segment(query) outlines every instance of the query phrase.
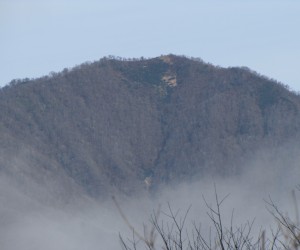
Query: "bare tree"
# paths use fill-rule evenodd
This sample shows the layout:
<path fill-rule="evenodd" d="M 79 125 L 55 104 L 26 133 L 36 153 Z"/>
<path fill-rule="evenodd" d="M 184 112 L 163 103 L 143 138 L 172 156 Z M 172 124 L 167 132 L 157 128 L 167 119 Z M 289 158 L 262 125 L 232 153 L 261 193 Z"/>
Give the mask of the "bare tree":
<path fill-rule="evenodd" d="M 296 215 L 296 219 L 293 221 L 289 216 L 284 214 L 277 206 L 269 196 L 269 201 L 266 201 L 267 205 L 267 208 L 271 215 L 275 218 L 278 223 L 278 232 L 280 232 L 279 236 L 282 236 L 280 237 L 276 237 L 276 239 L 275 244 L 280 245 L 282 248 L 287 249 L 299 249 L 300 245 L 300 236 L 299 219 L 297 202 L 294 191 L 292 191 L 292 194 L 295 207 Z"/>
<path fill-rule="evenodd" d="M 125 240 L 120 234 L 120 239 L 123 249 L 128 250 L 133 250 L 140 249 L 140 247 L 146 246 L 146 249 L 153 250 L 157 249 L 172 250 L 181 250 L 185 249 L 194 250 L 198 250 L 202 249 L 207 250 L 219 249 L 223 250 L 232 249 L 255 249 L 258 244 L 258 241 L 254 242 L 250 235 L 253 223 L 248 222 L 236 228 L 233 224 L 233 212 L 231 218 L 231 223 L 230 227 L 224 227 L 221 212 L 221 206 L 227 196 L 220 200 L 215 189 L 215 205 L 214 207 L 208 204 L 204 197 L 203 198 L 208 210 L 207 214 L 213 226 L 209 229 L 210 233 L 209 238 L 205 237 L 201 230 L 201 225 L 197 225 L 195 221 L 192 224 L 192 229 L 189 231 L 186 225 L 186 220 L 191 207 L 191 206 L 182 214 L 179 210 L 175 212 L 168 202 L 168 207 L 167 212 L 160 211 L 160 207 L 150 218 L 151 229 L 149 234 L 144 225 L 144 233 L 142 234 L 136 231 L 124 214 L 117 202 L 115 198 L 114 199 L 116 205 L 123 219 L 133 233 L 132 239 Z M 160 214 L 164 214 L 164 218 L 160 219 Z M 211 237 L 212 231 L 215 237 Z"/>
<path fill-rule="evenodd" d="M 252 235 L 252 230 L 254 221 L 247 221 L 246 223 L 236 226 L 234 222 L 234 211 L 232 211 L 229 226 L 224 226 L 222 211 L 222 205 L 228 195 L 220 199 L 215 186 L 214 205 L 210 205 L 203 196 L 207 211 L 207 215 L 210 220 L 211 224 L 209 228 L 205 228 L 205 234 L 201 229 L 201 224 L 198 224 L 194 221 L 191 228 L 186 226 L 187 217 L 191 206 L 182 214 L 179 210 L 175 212 L 168 202 L 168 208 L 166 213 L 159 208 L 150 218 L 151 229 L 149 233 L 145 224 L 143 234 L 137 232 L 129 222 L 115 199 L 114 200 L 121 216 L 133 233 L 132 239 L 124 239 L 120 234 L 120 239 L 123 249 L 128 250 L 137 250 L 141 249 L 156 250 L 160 249 L 165 250 L 241 250 L 254 250 L 278 249 L 297 250 L 300 246 L 300 234 L 298 210 L 295 194 L 293 192 L 296 214 L 296 219 L 293 221 L 281 211 L 278 208 L 271 198 L 267 201 L 267 209 L 273 217 L 278 222 L 278 226 L 274 231 L 271 227 L 268 233 L 262 229 L 257 238 Z M 164 217 L 160 218 L 161 213 Z"/>

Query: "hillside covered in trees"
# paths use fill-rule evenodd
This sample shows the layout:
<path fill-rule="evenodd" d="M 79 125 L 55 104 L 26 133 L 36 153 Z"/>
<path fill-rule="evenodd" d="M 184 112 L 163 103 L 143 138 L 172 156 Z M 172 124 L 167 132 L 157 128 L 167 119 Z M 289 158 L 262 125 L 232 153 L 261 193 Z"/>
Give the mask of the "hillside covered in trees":
<path fill-rule="evenodd" d="M 66 190 L 85 193 L 97 197 L 120 191 L 129 194 L 145 187 L 145 179 L 151 177 L 153 190 L 162 183 L 171 183 L 178 180 L 189 180 L 196 176 L 211 175 L 235 175 L 243 171 L 243 162 L 262 148 L 275 148 L 298 138 L 300 127 L 300 97 L 281 84 L 260 75 L 246 68 L 222 68 L 211 65 L 199 60 L 179 56 L 169 55 L 150 59 L 126 60 L 115 58 L 104 58 L 96 62 L 83 64 L 77 67 L 36 79 L 13 80 L 10 85 L 0 89 L 0 171 L 20 181 L 29 180 L 47 186 L 47 180 L 64 183 Z"/>

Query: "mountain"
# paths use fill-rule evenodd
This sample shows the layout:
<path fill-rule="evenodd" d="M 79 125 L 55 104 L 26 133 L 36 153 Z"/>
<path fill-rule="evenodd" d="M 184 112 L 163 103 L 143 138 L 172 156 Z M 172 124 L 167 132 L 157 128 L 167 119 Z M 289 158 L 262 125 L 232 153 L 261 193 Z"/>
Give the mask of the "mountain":
<path fill-rule="evenodd" d="M 245 68 L 225 68 L 217 67 L 199 60 L 180 56 L 168 55 L 150 59 L 138 59 L 126 60 L 112 57 L 89 63 L 36 79 L 13 80 L 10 85 L 0 89 L 0 171 L 18 183 L 39 183 L 54 192 L 62 192 L 56 188 L 57 183 L 63 183 L 65 192 L 80 192 L 99 197 L 118 191 L 129 194 L 145 187 L 145 179 L 153 181 L 152 188 L 162 183 L 171 183 L 177 180 L 188 180 L 197 175 L 234 175 L 243 171 L 243 162 L 262 148 L 275 148 L 298 138 L 300 126 L 300 97 L 283 85 Z"/>

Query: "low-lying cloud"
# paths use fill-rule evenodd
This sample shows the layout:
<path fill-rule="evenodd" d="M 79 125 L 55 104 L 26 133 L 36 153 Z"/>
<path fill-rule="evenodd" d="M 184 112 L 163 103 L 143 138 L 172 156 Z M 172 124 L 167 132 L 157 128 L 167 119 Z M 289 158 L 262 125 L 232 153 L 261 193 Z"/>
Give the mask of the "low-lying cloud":
<path fill-rule="evenodd" d="M 149 225 L 150 215 L 161 205 L 161 219 L 167 219 L 163 213 L 168 211 L 168 203 L 175 212 L 179 209 L 182 216 L 191 204 L 191 208 L 186 221 L 187 228 L 191 226 L 193 222 L 201 223 L 203 231 L 213 225 L 207 215 L 208 209 L 204 201 L 204 197 L 209 205 L 215 206 L 215 185 L 220 199 L 228 195 L 221 207 L 221 211 L 225 224 L 229 225 L 233 209 L 234 221 L 236 225 L 255 219 L 253 233 L 257 235 L 261 229 L 268 229 L 269 225 L 276 226 L 275 220 L 266 209 L 266 201 L 270 196 L 282 211 L 287 211 L 292 219 L 296 217 L 291 192 L 299 183 L 300 169 L 298 165 L 300 158 L 295 147 L 291 146 L 274 151 L 268 151 L 258 154 L 244 165 L 245 172 L 241 175 L 223 178 L 219 177 L 203 177 L 191 183 L 180 183 L 176 185 L 163 187 L 158 193 L 143 195 L 134 198 L 115 196 L 118 204 L 132 226 L 142 234 L 145 225 Z M 119 233 L 126 239 L 132 237 L 132 233 L 122 217 L 112 199 L 102 200 L 95 200 L 81 194 L 75 199 L 68 199 L 64 202 L 54 203 L 59 188 L 56 181 L 55 193 L 48 194 L 47 202 L 39 196 L 45 196 L 51 184 L 47 184 L 45 189 L 42 184 L 33 184 L 28 180 L 21 184 L 15 181 L 13 174 L 7 175 L 2 173 L 0 177 L 0 244 L 2 250 L 20 249 L 25 250 L 43 249 L 44 250 L 121 249 L 119 238 Z"/>

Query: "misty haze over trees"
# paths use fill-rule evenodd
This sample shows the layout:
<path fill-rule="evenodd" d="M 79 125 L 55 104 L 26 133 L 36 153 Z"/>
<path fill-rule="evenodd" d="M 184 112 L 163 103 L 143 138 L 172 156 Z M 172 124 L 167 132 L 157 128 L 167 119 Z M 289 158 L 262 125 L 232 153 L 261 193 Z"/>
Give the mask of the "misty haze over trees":
<path fill-rule="evenodd" d="M 57 206 L 75 201 L 80 197 L 87 202 L 91 200 L 104 200 L 114 195 L 122 197 L 132 197 L 143 194 L 155 197 L 166 186 L 176 187 L 178 183 L 195 182 L 209 178 L 216 180 L 230 178 L 235 178 L 248 187 L 245 174 L 251 173 L 253 184 L 258 192 L 260 183 L 268 183 L 272 187 L 272 180 L 291 177 L 289 185 L 296 182 L 299 171 L 298 163 L 300 120 L 300 97 L 282 84 L 258 74 L 245 67 L 241 68 L 222 68 L 206 63 L 199 59 L 170 55 L 147 59 L 124 59 L 116 57 L 109 57 L 36 79 L 13 80 L 10 85 L 0 89 L 0 172 L 3 192 L 19 198 L 19 192 L 36 201 Z M 22 205 L 30 207 L 32 203 L 22 198 Z M 14 216 L 9 213 L 8 208 L 4 206 L 6 212 L 13 222 Z M 12 225 L 9 218 L 6 225 Z"/>

